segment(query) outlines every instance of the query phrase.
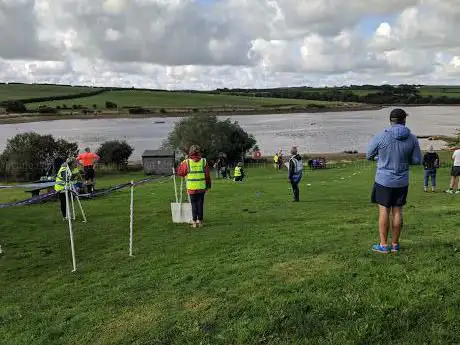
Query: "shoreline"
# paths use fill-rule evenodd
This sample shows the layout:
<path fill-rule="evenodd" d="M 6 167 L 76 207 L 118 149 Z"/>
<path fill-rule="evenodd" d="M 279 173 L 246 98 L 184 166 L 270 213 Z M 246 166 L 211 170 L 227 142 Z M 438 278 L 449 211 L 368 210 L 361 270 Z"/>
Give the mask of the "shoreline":
<path fill-rule="evenodd" d="M 341 112 L 364 111 L 372 111 L 392 107 L 412 108 L 415 107 L 433 107 L 460 106 L 460 104 L 384 104 L 380 105 L 364 104 L 353 106 L 345 104 L 342 106 L 330 106 L 318 107 L 312 106 L 301 108 L 297 107 L 293 108 L 265 108 L 234 110 L 226 110 L 198 109 L 198 111 L 194 111 L 190 107 L 183 111 L 173 111 L 164 113 L 160 112 L 155 112 L 140 114 L 130 114 L 126 112 L 104 112 L 97 114 L 85 114 L 81 113 L 71 114 L 42 114 L 38 113 L 0 114 L 0 125 L 64 120 L 86 120 L 109 119 L 125 119 L 170 118 L 185 117 L 196 113 L 209 114 L 220 116 L 244 116 L 267 115 L 292 114 L 299 114 L 303 113 L 307 114 Z"/>
<path fill-rule="evenodd" d="M 366 111 L 379 110 L 385 107 L 381 105 L 369 105 L 365 104 L 358 106 L 352 106 L 346 105 L 342 106 L 320 107 L 290 108 L 283 109 L 277 108 L 269 108 L 249 110 L 243 110 L 215 111 L 203 109 L 197 112 L 190 111 L 170 112 L 163 113 L 159 112 L 140 114 L 119 113 L 111 112 L 96 114 L 41 114 L 37 113 L 27 114 L 8 114 L 0 115 L 0 124 L 11 124 L 37 122 L 64 120 L 86 120 L 109 119 L 134 119 L 157 118 L 170 118 L 185 117 L 196 113 L 211 114 L 218 116 L 240 116 L 263 115 L 289 114 L 310 113 L 346 112 L 357 111 Z"/>

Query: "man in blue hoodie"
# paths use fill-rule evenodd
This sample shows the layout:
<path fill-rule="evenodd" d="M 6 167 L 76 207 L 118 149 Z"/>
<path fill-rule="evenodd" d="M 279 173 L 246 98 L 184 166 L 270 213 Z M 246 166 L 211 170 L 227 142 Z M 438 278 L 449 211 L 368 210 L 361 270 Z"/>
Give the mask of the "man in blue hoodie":
<path fill-rule="evenodd" d="M 373 246 L 372 250 L 380 253 L 399 252 L 400 247 L 399 243 L 399 239 L 403 221 L 402 209 L 406 202 L 408 192 L 409 180 L 409 165 L 420 165 L 422 161 L 422 156 L 419 144 L 417 139 L 405 125 L 407 114 L 403 109 L 398 108 L 391 111 L 390 116 L 391 127 L 387 128 L 373 138 L 367 153 L 367 159 L 373 160 L 378 156 L 378 164 L 371 198 L 372 202 L 378 204 L 379 208 L 379 225 L 380 243 Z M 387 242 L 388 235 L 390 212 L 392 215 L 392 246 L 390 247 Z"/>

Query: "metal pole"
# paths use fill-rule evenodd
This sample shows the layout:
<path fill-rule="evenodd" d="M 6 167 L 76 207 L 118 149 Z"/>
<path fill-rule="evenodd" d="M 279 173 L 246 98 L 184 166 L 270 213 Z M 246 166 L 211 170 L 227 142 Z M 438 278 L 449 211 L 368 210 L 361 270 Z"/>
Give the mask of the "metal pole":
<path fill-rule="evenodd" d="M 74 199 L 73 193 L 70 191 L 71 202 L 72 210 L 72 220 L 76 221 L 74 220 L 76 219 L 75 216 L 76 218 L 75 214 Z"/>
<path fill-rule="evenodd" d="M 66 206 L 66 212 L 68 221 L 69 231 L 71 246 L 72 258 L 73 268 L 72 272 L 76 272 L 76 262 L 75 251 L 73 234 L 72 227 L 72 223 L 70 207 L 69 198 L 69 191 L 67 182 L 65 186 Z"/>
<path fill-rule="evenodd" d="M 76 195 L 75 193 L 75 197 L 79 206 L 83 219 L 83 223 L 86 223 L 87 221 L 86 215 L 83 208 L 79 198 L 77 193 Z"/>
<path fill-rule="evenodd" d="M 133 248 L 132 250 L 133 242 L 133 215 L 134 201 L 133 197 L 134 191 L 134 181 L 131 181 L 131 193 L 130 212 L 130 232 L 129 251 L 129 256 L 133 256 Z"/>

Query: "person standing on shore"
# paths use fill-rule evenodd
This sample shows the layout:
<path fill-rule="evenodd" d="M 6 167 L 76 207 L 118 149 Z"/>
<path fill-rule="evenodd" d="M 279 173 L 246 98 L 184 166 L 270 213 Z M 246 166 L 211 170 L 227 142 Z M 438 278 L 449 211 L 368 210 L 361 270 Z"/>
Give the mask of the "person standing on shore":
<path fill-rule="evenodd" d="M 455 189 L 457 186 L 456 194 L 459 194 L 460 192 L 459 184 L 458 180 L 460 175 L 460 148 L 456 148 L 452 155 L 453 165 L 452 169 L 451 170 L 451 179 L 449 189 L 445 192 L 453 195 L 454 191 L 454 187 Z"/>
<path fill-rule="evenodd" d="M 291 183 L 293 195 L 293 202 L 299 202 L 300 193 L 299 188 L 299 184 L 302 178 L 303 174 L 303 166 L 302 157 L 298 153 L 297 147 L 291 147 L 291 156 L 289 161 L 288 170 L 288 181 Z"/>
<path fill-rule="evenodd" d="M 371 201 L 379 206 L 379 225 L 380 243 L 372 246 L 372 250 L 379 253 L 399 252 L 400 248 L 399 240 L 401 231 L 403 224 L 403 207 L 406 203 L 409 183 L 409 165 L 420 165 L 422 161 L 421 151 L 418 140 L 405 125 L 407 114 L 403 109 L 398 108 L 391 111 L 390 116 L 391 127 L 387 128 L 383 131 L 374 137 L 370 145 L 366 156 L 368 160 L 374 160 L 375 156 L 379 156 L 375 180 L 372 191 Z M 391 248 L 387 243 L 390 220 L 390 212 L 392 215 L 392 243 Z"/>
<path fill-rule="evenodd" d="M 436 178 L 437 170 L 440 165 L 439 156 L 434 150 L 432 145 L 429 146 L 428 152 L 424 155 L 423 159 L 424 173 L 424 191 L 428 193 L 428 187 L 430 176 L 431 178 L 432 192 L 435 192 L 436 186 Z"/>
<path fill-rule="evenodd" d="M 188 195 L 189 193 L 192 210 L 193 221 L 192 226 L 196 228 L 203 226 L 204 210 L 204 200 L 205 194 L 211 187 L 211 181 L 210 170 L 208 166 L 206 158 L 202 158 L 200 148 L 196 145 L 191 145 L 189 152 L 189 158 L 178 167 L 177 174 L 182 177 L 186 177 L 187 189 Z"/>

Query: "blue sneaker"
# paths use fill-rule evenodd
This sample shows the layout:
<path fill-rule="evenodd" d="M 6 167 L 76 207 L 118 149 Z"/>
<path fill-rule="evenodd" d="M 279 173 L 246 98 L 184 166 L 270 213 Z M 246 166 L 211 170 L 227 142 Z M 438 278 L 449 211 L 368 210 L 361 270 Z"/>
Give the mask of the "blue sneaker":
<path fill-rule="evenodd" d="M 372 246 L 372 250 L 379 253 L 386 254 L 390 253 L 390 249 L 388 245 L 385 246 L 378 244 Z"/>
<path fill-rule="evenodd" d="M 392 244 L 391 252 L 395 253 L 399 253 L 400 249 L 400 245 L 399 243 L 397 244 Z"/>

